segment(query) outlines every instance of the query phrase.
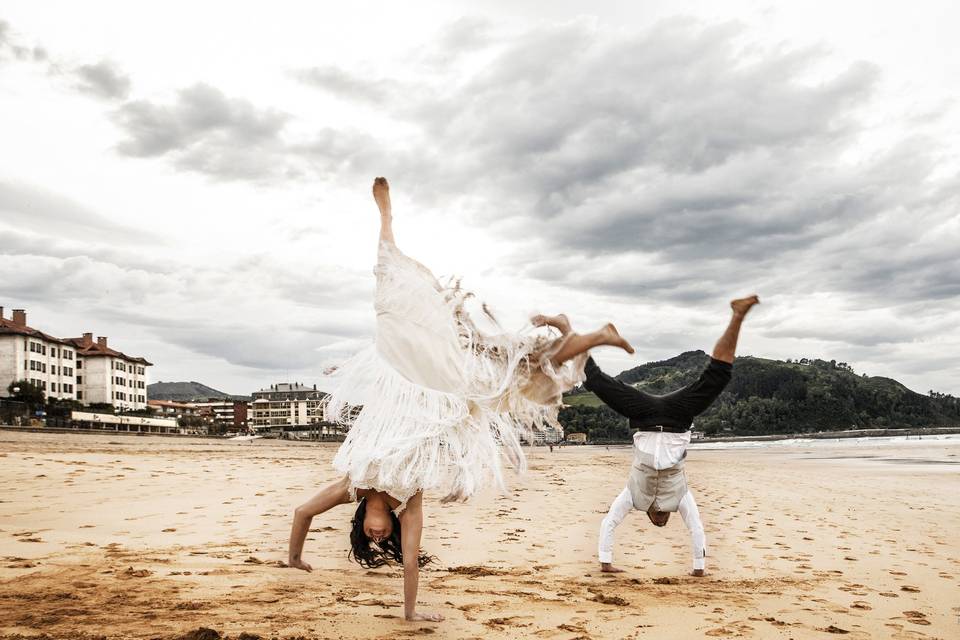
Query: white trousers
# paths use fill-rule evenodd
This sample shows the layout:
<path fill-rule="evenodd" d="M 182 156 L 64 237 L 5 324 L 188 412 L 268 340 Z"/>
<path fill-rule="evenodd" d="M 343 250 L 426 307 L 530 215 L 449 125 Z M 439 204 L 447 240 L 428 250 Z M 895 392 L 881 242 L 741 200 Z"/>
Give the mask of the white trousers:
<path fill-rule="evenodd" d="M 616 528 L 633 508 L 633 502 L 629 489 L 625 488 L 613 502 L 607 514 L 601 524 L 598 551 L 600 563 L 612 563 L 613 559 L 614 532 Z M 693 569 L 705 569 L 705 535 L 699 512 L 692 492 L 688 489 L 681 501 L 678 509 L 681 517 L 691 536 L 691 547 L 693 562 Z"/>

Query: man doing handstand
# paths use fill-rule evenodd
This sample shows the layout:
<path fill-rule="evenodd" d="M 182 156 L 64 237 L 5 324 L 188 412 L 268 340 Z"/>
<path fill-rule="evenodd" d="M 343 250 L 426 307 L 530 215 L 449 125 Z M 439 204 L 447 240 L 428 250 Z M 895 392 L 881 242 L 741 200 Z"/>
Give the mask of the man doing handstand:
<path fill-rule="evenodd" d="M 707 409 L 730 381 L 737 342 L 742 323 L 747 313 L 759 300 L 757 295 L 731 301 L 733 316 L 726 330 L 714 347 L 710 362 L 697 381 L 677 391 L 661 396 L 648 394 L 603 373 L 592 359 L 588 359 L 585 368 L 586 378 L 584 385 L 610 407 L 629 419 L 630 427 L 638 430 L 634 436 L 634 458 L 627 485 L 614 501 L 601 525 L 598 553 L 602 572 L 622 572 L 612 565 L 614 530 L 632 509 L 645 512 L 653 524 L 659 527 L 665 526 L 671 512 L 678 510 L 690 533 L 693 559 L 693 576 L 705 575 L 706 540 L 696 502 L 686 483 L 684 464 L 693 418 Z"/>

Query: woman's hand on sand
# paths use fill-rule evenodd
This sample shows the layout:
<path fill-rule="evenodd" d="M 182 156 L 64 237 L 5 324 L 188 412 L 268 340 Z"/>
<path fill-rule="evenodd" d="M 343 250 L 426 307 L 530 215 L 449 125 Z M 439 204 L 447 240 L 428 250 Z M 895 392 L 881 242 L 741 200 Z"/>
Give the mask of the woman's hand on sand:
<path fill-rule="evenodd" d="M 296 559 L 288 562 L 288 568 L 295 568 L 303 570 L 307 572 L 312 572 L 312 566 L 300 559 Z"/>
<path fill-rule="evenodd" d="M 409 615 L 405 615 L 405 619 L 408 621 L 422 621 L 439 622 L 444 620 L 444 617 L 438 613 L 424 613 L 416 612 Z"/>

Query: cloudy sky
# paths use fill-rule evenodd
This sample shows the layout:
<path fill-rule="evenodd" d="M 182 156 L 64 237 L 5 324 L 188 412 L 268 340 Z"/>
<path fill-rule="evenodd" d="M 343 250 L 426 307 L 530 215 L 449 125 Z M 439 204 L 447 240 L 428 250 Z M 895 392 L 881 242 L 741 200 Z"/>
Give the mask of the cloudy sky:
<path fill-rule="evenodd" d="M 239 394 L 282 380 L 315 383 L 321 370 L 370 340 L 375 326 L 371 306 L 377 215 L 368 191 L 374 175 L 391 179 L 398 245 L 442 275 L 457 275 L 496 311 L 505 327 L 520 328 L 529 312 L 566 312 L 582 330 L 612 319 L 639 350 L 636 357 L 599 352 L 600 363 L 613 372 L 692 349 L 709 350 L 727 321 L 729 298 L 758 291 L 764 302 L 747 324 L 739 353 L 778 358 L 818 357 L 849 362 L 860 372 L 897 378 L 915 390 L 960 393 L 960 107 L 960 48 L 953 32 L 960 19 L 960 5 L 950 2 L 675 2 L 578 2 L 266 3 L 6 2 L 0 17 L 0 306 L 27 308 L 29 324 L 55 335 L 106 334 L 115 348 L 154 361 L 152 380 L 195 380 Z"/>

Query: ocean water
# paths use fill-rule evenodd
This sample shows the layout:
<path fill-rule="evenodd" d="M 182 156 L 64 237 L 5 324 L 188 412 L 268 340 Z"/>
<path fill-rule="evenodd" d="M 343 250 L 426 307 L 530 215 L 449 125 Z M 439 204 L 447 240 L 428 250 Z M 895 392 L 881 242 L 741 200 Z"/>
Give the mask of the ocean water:
<path fill-rule="evenodd" d="M 781 448 L 791 448 L 801 446 L 806 449 L 815 448 L 851 448 L 859 446 L 866 446 L 877 447 L 890 446 L 900 448 L 914 446 L 928 446 L 936 443 L 953 444 L 960 444 L 960 434 L 940 434 L 936 435 L 879 437 L 836 438 L 795 438 L 771 441 L 704 442 L 693 441 L 688 448 L 703 450 Z"/>

